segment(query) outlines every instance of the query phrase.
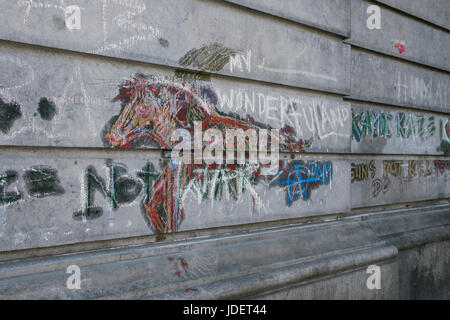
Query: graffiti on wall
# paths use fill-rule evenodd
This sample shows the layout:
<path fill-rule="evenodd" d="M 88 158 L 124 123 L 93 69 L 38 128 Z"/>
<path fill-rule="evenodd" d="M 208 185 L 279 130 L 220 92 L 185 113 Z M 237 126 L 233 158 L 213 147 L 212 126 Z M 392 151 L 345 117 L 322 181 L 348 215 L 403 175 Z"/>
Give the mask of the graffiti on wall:
<path fill-rule="evenodd" d="M 450 161 L 448 160 L 436 160 L 434 161 L 436 176 L 439 176 L 439 174 L 444 174 L 446 170 L 450 170 Z"/>
<path fill-rule="evenodd" d="M 171 149 L 174 144 L 171 140 L 171 133 L 178 128 L 187 129 L 193 138 L 195 120 L 202 122 L 202 130 L 205 131 L 209 128 L 216 128 L 224 132 L 226 128 L 246 129 L 272 129 L 270 126 L 256 122 L 249 114 L 245 119 L 235 114 L 226 114 L 220 111 L 216 107 L 218 99 L 213 89 L 208 85 L 194 86 L 187 82 L 181 83 L 172 79 L 156 79 L 155 77 L 138 74 L 131 81 L 127 81 L 122 84 L 119 91 L 119 95 L 115 97 L 113 101 L 121 101 L 122 105 L 120 115 L 113 117 L 103 131 L 105 145 L 116 147 L 137 147 L 145 145 L 155 145 L 162 148 Z M 287 151 L 302 152 L 311 145 L 312 140 L 298 139 L 293 129 L 287 125 L 280 129 L 280 148 Z"/>
<path fill-rule="evenodd" d="M 396 100 L 400 103 L 410 103 L 412 102 L 424 106 L 437 106 L 443 110 L 445 110 L 448 104 L 449 90 L 449 84 L 448 80 L 440 80 L 436 77 L 424 77 L 416 76 L 410 72 L 397 71 L 397 80 L 395 84 Z"/>
<path fill-rule="evenodd" d="M 0 97 L 0 131 L 5 134 L 9 133 L 10 130 L 15 121 L 16 120 L 22 117 L 22 113 L 21 110 L 20 105 L 13 101 L 8 103 L 5 103 Z"/>
<path fill-rule="evenodd" d="M 83 181 L 81 198 L 82 200 L 82 206 L 81 210 L 74 213 L 72 217 L 76 220 L 80 220 L 85 219 L 90 220 L 98 218 L 103 215 L 103 208 L 99 207 L 95 205 L 95 196 L 98 191 L 110 204 L 111 209 L 116 209 L 121 205 L 132 202 L 140 193 L 142 189 L 142 184 L 138 181 L 126 175 L 128 170 L 127 166 L 119 163 L 115 163 L 108 159 L 105 164 L 109 171 L 109 178 L 108 176 L 109 185 L 106 183 L 104 178 L 99 175 L 94 167 L 90 166 L 85 170 L 85 175 Z M 110 221 L 113 218 L 111 214 Z"/>
<path fill-rule="evenodd" d="M 120 86 L 118 95 L 112 101 L 121 101 L 121 112 L 107 123 L 103 132 L 104 145 L 124 148 L 151 145 L 166 149 L 172 149 L 174 145 L 170 135 L 178 128 L 187 129 L 193 138 L 195 122 L 200 122 L 202 131 L 211 128 L 219 129 L 224 135 L 226 129 L 238 128 L 243 130 L 254 129 L 273 129 L 269 126 L 258 122 L 250 116 L 243 118 L 235 114 L 227 114 L 217 109 L 218 97 L 209 85 L 194 86 L 186 81 L 180 82 L 167 79 L 163 80 L 141 74 L 137 74 L 131 81 L 126 81 Z M 195 165 L 174 161 L 166 161 L 159 176 L 151 176 L 152 188 L 149 181 L 146 182 L 146 194 L 144 202 L 144 210 L 156 233 L 166 233 L 178 229 L 184 217 L 183 204 L 188 194 L 193 193 L 200 203 L 203 199 L 213 200 L 225 196 L 237 200 L 246 191 L 251 194 L 256 207 L 262 203 L 254 188 L 261 176 L 261 166 L 248 164 L 231 164 Z M 282 168 L 270 184 L 285 187 L 287 191 L 286 204 L 289 205 L 299 198 L 308 199 L 313 188 L 320 184 L 328 184 L 331 180 L 331 161 L 325 165 L 320 164 L 296 165 L 288 171 Z M 311 145 L 312 140 L 298 139 L 292 127 L 286 126 L 280 130 L 279 144 L 281 149 L 296 152 L 302 152 Z M 111 192 L 102 187 L 102 193 L 114 200 Z M 86 206 L 91 208 L 91 197 L 87 196 Z M 94 216 L 100 216 L 100 209 L 93 212 Z M 207 147 L 210 142 L 203 140 L 203 147 Z M 97 185 L 104 186 L 100 179 Z M 83 210 L 77 216 L 83 216 Z"/>
<path fill-rule="evenodd" d="M 13 101 L 6 103 L 0 98 L 0 131 L 5 135 L 11 135 L 11 130 L 16 120 L 21 119 L 24 115 L 21 107 L 17 102 Z M 55 116 L 58 112 L 56 105 L 52 100 L 45 97 L 42 97 L 39 101 L 37 109 L 37 112 L 34 113 L 33 117 L 39 114 L 42 120 L 47 121 L 53 120 Z M 22 124 L 22 127 L 26 127 L 29 123 L 29 119 L 25 119 L 25 124 Z"/>
<path fill-rule="evenodd" d="M 281 124 L 281 126 L 287 125 L 295 130 L 299 136 L 314 136 L 321 140 L 331 137 L 340 136 L 348 138 L 348 126 L 350 114 L 349 108 L 337 105 L 332 108 L 326 107 L 322 101 L 316 100 L 305 100 L 300 97 L 284 95 L 272 95 L 257 91 L 232 88 L 228 90 L 216 90 L 218 99 L 218 107 L 220 111 L 227 112 L 239 113 L 243 112 L 257 115 L 266 123 Z"/>
<path fill-rule="evenodd" d="M 394 113 L 382 111 L 367 110 L 365 111 L 352 111 L 352 127 L 351 136 L 356 142 L 360 142 L 362 138 L 369 137 L 373 138 L 378 137 L 390 138 L 394 136 L 405 139 L 412 138 L 421 138 L 428 139 L 435 135 L 436 129 L 435 118 L 436 117 L 403 112 L 394 112 Z"/>
<path fill-rule="evenodd" d="M 101 218 L 105 209 L 96 204 L 95 195 L 99 195 L 109 203 L 109 209 L 113 211 L 120 207 L 131 203 L 142 195 L 143 213 L 147 222 L 155 233 L 162 234 L 178 230 L 184 218 L 184 209 L 187 198 L 199 204 L 203 201 L 214 201 L 223 199 L 236 201 L 240 201 L 246 192 L 250 195 L 254 209 L 261 209 L 262 199 L 255 186 L 264 181 L 269 188 L 275 187 L 282 188 L 286 194 L 285 201 L 287 206 L 300 199 L 307 200 L 311 198 L 312 191 L 322 185 L 329 185 L 332 179 L 332 162 L 308 161 L 280 161 L 280 171 L 274 176 L 261 176 L 259 166 L 250 164 L 242 165 L 192 165 L 167 159 L 161 160 L 159 171 L 150 162 L 140 170 L 130 174 L 126 165 L 107 160 L 104 166 L 108 168 L 108 176 L 102 176 L 92 165 L 86 168 L 81 191 L 81 209 L 73 214 L 74 220 L 91 220 Z"/>
<path fill-rule="evenodd" d="M 369 163 L 365 163 L 351 164 L 351 183 L 368 181 L 370 184 L 372 198 L 375 198 L 392 190 L 392 184 L 394 180 L 399 180 L 407 183 L 414 179 L 420 179 L 424 177 L 430 177 L 434 173 L 438 176 L 444 174 L 446 170 L 450 170 L 450 161 L 438 160 L 382 160 L 380 168 L 377 168 L 375 160 L 370 160 Z"/>
<path fill-rule="evenodd" d="M 216 72 L 222 70 L 223 67 L 231 61 L 229 60 L 237 55 L 240 51 L 230 48 L 226 47 L 219 43 L 212 43 L 214 44 L 206 45 L 199 49 L 194 48 L 187 53 L 179 60 L 179 64 L 183 66 L 189 66 L 194 67 L 203 71 L 211 71 Z"/>
<path fill-rule="evenodd" d="M 440 138 L 441 140 L 440 145 L 436 151 L 443 152 L 445 156 L 446 155 L 450 155 L 450 119 L 445 119 L 447 120 L 440 119 Z"/>
<path fill-rule="evenodd" d="M 40 99 L 38 106 L 38 112 L 42 119 L 47 121 L 51 121 L 53 119 L 57 112 L 57 108 L 55 103 L 45 97 L 44 97 Z"/>
<path fill-rule="evenodd" d="M 379 139 L 382 138 L 388 141 L 392 139 L 410 140 L 424 144 L 432 149 L 435 146 L 437 152 L 442 153 L 445 155 L 450 155 L 450 119 L 438 115 L 426 114 L 415 112 L 376 110 L 369 108 L 363 109 L 359 108 L 352 109 L 351 137 L 352 141 L 359 143 L 363 143 L 369 139 L 375 138 Z"/>
<path fill-rule="evenodd" d="M 296 200 L 301 198 L 301 199 L 305 200 L 310 198 L 312 190 L 320 185 L 326 185 L 330 183 L 332 175 L 332 161 L 324 162 L 292 163 L 288 168 L 279 171 L 279 173 L 271 180 L 271 185 L 275 185 L 286 186 L 286 204 L 291 205 Z"/>
<path fill-rule="evenodd" d="M 56 170 L 48 166 L 42 165 L 33 166 L 25 171 L 22 176 L 28 193 L 31 197 L 42 198 L 52 196 L 58 196 L 64 194 L 64 189 L 62 186 Z M 4 172 L 0 172 L 0 204 L 5 204 L 15 202 L 22 198 L 22 194 L 20 191 L 10 192 L 8 191 L 8 187 L 19 179 L 19 172 L 12 170 L 5 170 Z"/>
<path fill-rule="evenodd" d="M 375 178 L 374 177 L 376 173 L 376 169 L 374 160 L 371 160 L 369 164 L 365 164 L 365 163 L 361 164 L 357 164 L 351 163 L 351 183 L 355 180 L 359 181 L 366 180 L 369 178 L 369 169 L 371 178 Z"/>

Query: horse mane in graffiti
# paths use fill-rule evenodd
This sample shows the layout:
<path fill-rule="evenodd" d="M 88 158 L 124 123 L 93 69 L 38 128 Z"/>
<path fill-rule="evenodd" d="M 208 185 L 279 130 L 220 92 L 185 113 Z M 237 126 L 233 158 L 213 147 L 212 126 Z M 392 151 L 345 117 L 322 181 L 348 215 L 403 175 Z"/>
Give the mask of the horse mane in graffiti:
<path fill-rule="evenodd" d="M 188 130 L 192 138 L 194 131 L 194 121 L 201 121 L 203 131 L 213 127 L 225 133 L 225 129 L 266 129 L 270 131 L 271 127 L 254 121 L 249 115 L 245 120 L 236 115 L 228 115 L 216 110 L 217 97 L 210 86 L 194 86 L 188 83 L 163 79 L 157 79 L 138 73 L 132 80 L 124 82 L 120 88 L 119 93 L 113 101 L 122 101 L 122 108 L 119 116 L 114 117 L 106 127 L 104 131 L 104 143 L 113 147 L 126 148 L 152 144 L 160 148 L 167 149 L 172 149 L 171 135 L 174 130 L 181 128 Z M 144 201 L 145 212 L 155 232 L 161 234 L 177 230 L 183 219 L 183 202 L 187 188 L 192 188 L 202 180 L 208 180 L 208 177 L 200 177 L 196 174 L 201 165 L 176 163 L 169 160 L 165 165 L 163 171 L 147 195 Z M 233 175 L 233 171 L 249 172 L 243 169 L 244 165 L 215 164 L 209 168 L 222 170 L 222 174 L 228 175 L 229 192 L 236 198 L 244 189 L 255 183 L 255 178 L 259 175 L 257 167 L 252 167 L 250 176 L 243 184 L 239 174 Z M 280 130 L 279 144 L 281 149 L 297 152 L 301 152 L 311 144 L 311 140 L 307 141 L 295 138 L 294 132 L 289 126 Z M 214 190 L 213 194 L 217 194 L 218 190 Z"/>

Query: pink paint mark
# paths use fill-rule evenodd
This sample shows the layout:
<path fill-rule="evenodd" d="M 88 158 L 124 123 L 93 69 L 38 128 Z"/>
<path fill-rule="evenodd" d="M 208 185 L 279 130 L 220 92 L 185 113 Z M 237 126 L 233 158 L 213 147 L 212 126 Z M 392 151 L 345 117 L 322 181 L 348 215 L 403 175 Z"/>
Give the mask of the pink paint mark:
<path fill-rule="evenodd" d="M 398 43 L 394 46 L 398 49 L 399 53 L 399 57 L 401 57 L 401 55 L 404 51 L 405 53 L 405 46 L 402 44 Z"/>

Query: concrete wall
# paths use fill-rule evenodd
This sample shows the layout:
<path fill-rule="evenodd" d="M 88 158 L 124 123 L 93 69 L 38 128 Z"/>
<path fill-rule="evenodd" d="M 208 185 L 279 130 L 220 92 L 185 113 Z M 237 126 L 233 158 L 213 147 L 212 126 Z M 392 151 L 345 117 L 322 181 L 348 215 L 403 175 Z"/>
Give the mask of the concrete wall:
<path fill-rule="evenodd" d="M 115 0 L 73 0 L 69 9 L 56 0 L 0 2 L 0 299 L 43 298 L 69 299 L 92 298 L 206 298 L 345 299 L 450 298 L 449 250 L 450 232 L 450 62 L 449 5 L 445 0 L 424 2 L 347 0 L 331 1 L 175 0 L 171 1 Z M 202 121 L 204 129 L 279 129 L 281 151 L 276 169 L 264 174 L 266 167 L 247 163 L 230 165 L 184 164 L 170 160 L 175 143 L 170 138 L 175 129 L 185 129 L 195 139 L 195 121 Z M 66 287 L 68 265 L 81 266 L 81 290 L 71 290 Z M 381 267 L 381 289 L 369 290 L 366 285 L 368 265 Z M 367 28 L 367 8 L 373 4 L 380 8 L 381 30 Z M 78 29 L 76 14 L 78 7 L 81 19 Z"/>

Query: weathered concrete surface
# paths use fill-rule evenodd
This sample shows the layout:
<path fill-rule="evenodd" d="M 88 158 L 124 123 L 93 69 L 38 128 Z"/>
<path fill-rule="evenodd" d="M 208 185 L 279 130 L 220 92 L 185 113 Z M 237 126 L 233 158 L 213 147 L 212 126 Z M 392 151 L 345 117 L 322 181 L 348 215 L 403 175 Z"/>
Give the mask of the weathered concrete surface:
<path fill-rule="evenodd" d="M 350 18 L 349 14 L 350 0 L 339 0 L 335 1 L 321 0 L 286 0 L 282 1 L 262 0 L 224 0 L 264 12 L 320 29 L 338 34 L 344 36 L 350 36 Z"/>
<path fill-rule="evenodd" d="M 333 37 L 309 31 L 297 24 L 250 12 L 220 1 L 166 0 L 163 7 L 158 0 L 147 1 L 137 0 L 132 2 L 114 1 L 94 1 L 79 0 L 71 3 L 81 8 L 81 29 L 68 30 L 65 25 L 64 10 L 59 1 L 48 1 L 44 7 L 37 2 L 1 2 L 0 18 L 2 25 L 0 32 L 0 39 L 16 41 L 153 63 L 169 66 L 214 72 L 252 79 L 341 93 L 349 94 L 350 79 L 349 75 L 350 55 L 350 47 Z M 227 33 L 222 32 L 226 27 Z"/>
<path fill-rule="evenodd" d="M 2 299 L 18 298 L 22 299 L 59 298 L 73 299 L 88 298 L 180 298 L 187 299 L 216 298 L 235 298 L 248 297 L 289 285 L 324 276 L 337 277 L 348 269 L 358 270 L 373 263 L 381 263 L 392 260 L 397 254 L 396 248 L 377 239 L 369 228 L 362 228 L 358 222 L 340 223 L 332 223 L 321 225 L 295 226 L 244 234 L 193 240 L 187 242 L 104 251 L 43 259 L 29 263 L 18 263 L 0 266 L 0 295 Z M 81 266 L 81 290 L 67 290 L 66 285 L 66 267 L 73 264 Z M 366 281 L 361 281 L 363 275 L 359 272 L 350 278 L 354 282 L 353 289 L 347 285 L 339 290 L 353 297 L 359 292 L 367 292 Z M 392 274 L 395 281 L 395 273 L 392 268 L 383 268 L 386 288 L 388 284 L 387 277 Z M 391 290 L 381 296 L 388 297 L 395 295 L 395 290 Z"/>
<path fill-rule="evenodd" d="M 442 147 L 443 143 L 450 143 L 450 117 L 446 117 L 439 114 L 427 112 L 421 112 L 398 108 L 390 108 L 383 106 L 370 103 L 364 103 L 352 102 L 352 136 L 351 149 L 352 153 L 389 154 L 429 154 L 441 155 L 445 153 Z"/>
<path fill-rule="evenodd" d="M 102 147 L 108 145 L 105 128 L 114 124 L 121 111 L 121 101 L 113 101 L 121 92 L 122 85 L 128 81 L 134 81 L 137 74 L 143 74 L 153 78 L 147 83 L 157 88 L 174 88 L 173 93 L 157 96 L 175 99 L 176 104 L 182 106 L 187 100 L 186 93 L 193 93 L 191 100 L 201 107 L 214 109 L 216 113 L 221 113 L 223 120 L 240 118 L 242 123 L 250 123 L 246 119 L 250 116 L 259 127 L 266 125 L 276 129 L 292 128 L 295 140 L 311 140 L 311 145 L 302 149 L 308 152 L 350 152 L 350 142 L 348 131 L 351 119 L 350 104 L 334 96 L 323 94 L 315 94 L 302 90 L 220 77 L 206 77 L 193 74 L 181 74 L 172 69 L 95 57 L 88 57 L 73 53 L 56 53 L 49 50 L 7 44 L 3 43 L 0 48 L 0 66 L 3 71 L 0 75 L 0 98 L 6 103 L 16 102 L 21 107 L 21 116 L 12 122 L 7 132 L 0 132 L 0 144 L 8 145 L 77 147 Z M 153 138 L 153 143 L 133 144 L 133 148 L 165 148 Z M 51 118 L 46 117 L 39 106 L 44 100 L 46 107 L 53 106 L 54 110 Z M 176 126 L 164 132 L 150 129 L 168 141 Z M 279 147 L 285 151 L 295 151 L 295 149 L 286 149 L 283 145 Z M 160 108 L 165 106 L 164 102 L 157 102 Z M 161 112 L 163 118 L 171 118 Z M 188 78 L 197 76 L 201 79 Z"/>
<path fill-rule="evenodd" d="M 397 299 L 398 295 L 398 266 L 396 262 L 387 262 L 389 263 L 376 264 L 380 267 L 381 281 L 381 289 L 369 290 L 366 285 L 368 275 L 365 268 L 358 270 L 354 270 L 340 274 L 336 276 L 326 277 L 322 279 L 308 282 L 301 285 L 287 288 L 274 292 L 255 297 L 257 300 L 388 300 Z"/>
<path fill-rule="evenodd" d="M 178 243 L 161 243 L 153 245 L 53 257 L 27 262 L 18 262 L 0 265 L 0 298 L 5 299 L 62 299 L 111 298 L 172 298 L 195 299 L 257 298 L 294 299 L 302 298 L 337 299 L 343 297 L 351 299 L 366 299 L 412 297 L 410 287 L 420 288 L 426 297 L 446 297 L 429 291 L 431 279 L 439 288 L 439 294 L 444 293 L 448 271 L 445 258 L 447 249 L 444 240 L 450 238 L 448 206 L 441 206 L 375 213 L 347 218 L 337 222 L 293 226 L 242 234 L 195 239 Z M 68 290 L 66 286 L 67 277 L 66 268 L 73 263 L 81 267 L 81 290 Z M 368 275 L 365 270 L 372 263 L 381 267 L 381 290 L 368 290 L 366 284 Z M 417 250 L 422 254 L 424 259 L 417 259 Z M 418 248 L 428 243 L 426 251 Z M 434 236 L 445 231 L 446 235 Z M 416 268 L 427 271 L 418 273 Z M 402 252 L 407 254 L 405 259 Z"/>
<path fill-rule="evenodd" d="M 433 299 L 446 300 L 450 299 L 450 259 L 449 255 L 450 247 L 450 240 L 447 241 L 431 243 L 424 246 L 400 252 L 398 257 L 399 263 L 399 269 L 403 271 L 399 278 L 401 290 L 400 299 L 411 299 L 416 300 Z"/>
<path fill-rule="evenodd" d="M 0 170 L 2 176 L 0 250 L 4 251 L 51 246 L 72 243 L 206 228 L 334 213 L 348 210 L 350 202 L 349 163 L 345 160 L 317 157 L 290 158 L 283 161 L 275 176 L 257 176 L 262 172 L 259 168 L 248 165 L 238 166 L 234 169 L 177 164 L 160 158 L 154 154 L 138 152 L 116 152 L 112 153 L 83 151 L 83 156 L 76 151 L 70 152 L 46 150 L 39 152 L 12 151 L 2 151 L 2 160 Z"/>
<path fill-rule="evenodd" d="M 385 239 L 391 244 L 398 248 L 399 253 L 397 257 L 398 265 L 398 283 L 399 299 L 450 299 L 450 289 L 449 248 L 450 232 L 450 209 L 448 205 L 442 205 L 410 209 L 405 212 L 401 210 L 394 212 L 386 212 L 384 217 L 378 218 L 374 215 L 365 217 L 363 224 L 373 230 L 381 239 Z"/>
<path fill-rule="evenodd" d="M 449 77 L 447 73 L 435 71 L 396 59 L 386 57 L 376 54 L 371 54 L 352 47 L 352 82 L 351 97 L 370 101 L 383 103 L 392 105 L 405 106 L 413 108 L 425 109 L 449 113 L 450 109 L 450 86 Z"/>
<path fill-rule="evenodd" d="M 393 203 L 437 199 L 444 199 L 450 197 L 450 161 L 445 158 L 436 159 L 424 158 L 414 158 L 384 157 L 384 159 L 365 160 L 356 158 L 352 159 L 352 181 L 351 186 L 352 208 L 363 207 Z"/>
<path fill-rule="evenodd" d="M 450 50 L 450 33 L 434 27 L 419 20 L 407 16 L 385 7 L 381 7 L 381 30 L 371 30 L 367 28 L 366 23 L 368 16 L 366 13 L 367 7 L 374 3 L 363 0 L 352 0 L 351 9 L 352 14 L 351 33 L 351 38 L 345 42 L 389 55 L 431 66 L 445 70 L 450 71 L 450 58 L 448 54 Z M 404 51 L 400 52 L 397 45 L 404 45 Z"/>
<path fill-rule="evenodd" d="M 419 0 L 374 0 L 377 2 L 382 3 L 428 21 L 447 29 L 450 30 L 450 3 L 446 0 L 429 0 L 425 1 Z"/>

